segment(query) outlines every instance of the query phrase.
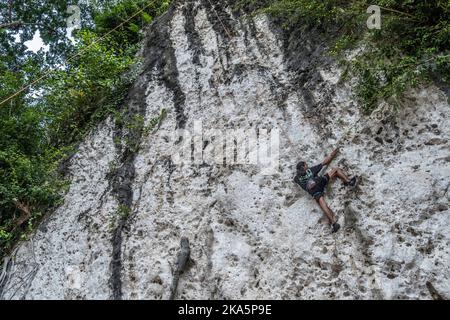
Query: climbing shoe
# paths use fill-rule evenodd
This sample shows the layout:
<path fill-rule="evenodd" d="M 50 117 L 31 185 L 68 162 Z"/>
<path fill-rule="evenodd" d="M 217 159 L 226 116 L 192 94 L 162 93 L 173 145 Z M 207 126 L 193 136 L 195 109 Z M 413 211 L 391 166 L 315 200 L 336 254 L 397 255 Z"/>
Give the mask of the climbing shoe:
<path fill-rule="evenodd" d="M 344 185 L 347 186 L 351 187 L 355 186 L 357 181 L 357 177 L 353 177 L 349 182 L 344 182 Z"/>
<path fill-rule="evenodd" d="M 332 233 L 336 233 L 340 228 L 340 224 L 338 223 L 334 223 L 332 226 Z"/>

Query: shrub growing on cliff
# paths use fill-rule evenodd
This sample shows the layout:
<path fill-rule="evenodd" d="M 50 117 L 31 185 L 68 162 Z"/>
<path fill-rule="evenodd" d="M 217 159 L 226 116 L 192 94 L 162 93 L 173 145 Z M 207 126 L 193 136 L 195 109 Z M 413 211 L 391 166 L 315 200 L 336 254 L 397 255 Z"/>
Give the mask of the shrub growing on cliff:
<path fill-rule="evenodd" d="M 123 0 L 112 6 L 107 3 L 102 8 L 91 12 L 93 24 L 75 34 L 76 43 L 64 57 L 73 56 L 62 65 L 56 63 L 62 59 L 47 59 L 55 52 L 61 54 L 60 42 L 64 40 L 57 37 L 46 37 L 51 49 L 48 55 L 41 51 L 34 54 L 24 49 L 23 43 L 15 43 L 14 37 L 7 35 L 7 31 L 0 27 L 0 42 L 5 43 L 6 53 L 0 59 L 0 101 L 16 93 L 20 93 L 0 106 L 0 257 L 7 253 L 18 239 L 34 228 L 43 214 L 60 203 L 62 194 L 67 184 L 57 171 L 61 161 L 70 153 L 77 142 L 111 111 L 119 109 L 133 80 L 133 69 L 136 63 L 136 52 L 143 35 L 140 29 L 168 8 L 169 1 L 161 0 L 148 1 L 138 0 Z M 23 15 L 34 21 L 40 21 L 37 15 L 34 20 L 29 16 L 43 14 L 38 10 L 25 13 L 15 1 L 11 16 Z M 57 34 L 64 37 L 65 20 L 63 8 L 52 27 L 59 28 Z M 19 90 L 48 72 L 48 76 L 20 92 Z M 55 0 L 42 0 L 44 8 L 53 8 Z M 118 28 L 127 18 L 137 12 L 141 7 L 146 9 Z M 0 5 L 0 13 L 10 10 Z"/>
<path fill-rule="evenodd" d="M 262 8 L 264 12 L 271 14 L 283 20 L 287 29 L 306 28 L 313 28 L 328 36 L 332 53 L 340 54 L 357 46 L 365 49 L 353 60 L 347 63 L 347 67 L 360 79 L 356 92 L 365 110 L 371 111 L 382 98 L 394 104 L 398 104 L 401 96 L 407 89 L 421 82 L 433 78 L 447 83 L 450 75 L 450 54 L 449 50 L 450 32 L 450 2 L 446 0 L 427 1 L 419 0 L 380 0 L 376 1 L 360 0 L 242 0 L 241 4 Z M 366 23 L 369 16 L 366 11 L 371 4 L 381 6 L 382 18 L 381 29 L 368 30 Z"/>

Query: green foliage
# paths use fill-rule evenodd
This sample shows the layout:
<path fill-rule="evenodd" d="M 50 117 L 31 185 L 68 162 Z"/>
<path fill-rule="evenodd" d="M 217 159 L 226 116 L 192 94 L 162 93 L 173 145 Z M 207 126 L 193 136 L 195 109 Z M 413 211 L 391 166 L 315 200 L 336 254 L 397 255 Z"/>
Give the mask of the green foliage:
<path fill-rule="evenodd" d="M 332 54 L 340 55 L 349 49 L 353 49 L 357 46 L 364 49 L 354 60 L 347 62 L 347 68 L 360 79 L 356 92 L 365 111 L 371 111 L 382 98 L 394 105 L 406 90 L 433 77 L 447 83 L 450 75 L 450 57 L 448 47 L 450 36 L 450 25 L 449 20 L 450 4 L 448 0 L 425 1 L 421 0 L 380 0 L 376 1 L 358 0 L 242 0 L 241 2 L 249 3 L 263 11 L 282 19 L 286 28 L 316 29 L 328 36 Z M 382 14 L 382 25 L 380 30 L 370 30 L 365 26 L 369 15 L 365 12 L 370 5 L 380 5 Z"/>
<path fill-rule="evenodd" d="M 131 209 L 128 207 L 124 205 L 119 205 L 117 211 L 117 213 L 121 218 L 125 218 L 129 216 L 131 212 Z"/>
<path fill-rule="evenodd" d="M 142 30 L 144 26 L 152 22 L 154 16 L 158 16 L 167 10 L 169 5 L 169 0 L 155 0 L 151 1 L 141 0 L 125 0 L 120 2 L 106 11 L 98 12 L 94 12 L 93 15 L 96 27 L 95 29 L 97 34 L 102 35 L 110 32 L 111 30 L 115 30 L 111 35 L 110 39 L 118 46 L 125 50 L 130 50 L 130 44 L 136 44 L 142 37 L 140 30 Z M 141 9 L 145 9 L 137 15 L 134 14 Z M 130 21 L 124 23 L 128 18 L 134 16 Z"/>
<path fill-rule="evenodd" d="M 118 221 L 122 220 L 126 220 L 129 217 L 132 212 L 131 208 L 125 205 L 121 204 L 119 204 L 114 214 L 110 217 L 108 225 L 109 230 L 112 232 L 117 226 Z"/>
<path fill-rule="evenodd" d="M 136 152 L 139 150 L 141 141 L 139 139 L 135 139 L 136 136 L 142 136 L 146 137 L 158 127 L 167 115 L 167 111 L 163 108 L 159 115 L 149 120 L 148 124 L 145 123 L 145 118 L 141 115 L 134 115 L 130 117 L 127 113 L 123 112 L 115 112 L 115 120 L 117 125 L 126 130 L 126 132 L 131 133 L 126 135 L 122 138 L 116 137 L 114 141 L 116 145 L 120 145 L 124 142 L 124 146 L 131 152 Z"/>
<path fill-rule="evenodd" d="M 35 216 L 39 216 L 46 209 L 57 204 L 61 189 L 65 186 L 64 181 L 60 179 L 56 173 L 59 160 L 63 153 L 63 149 L 56 148 L 49 143 L 47 133 L 42 123 L 47 118 L 45 110 L 34 104 L 31 98 L 25 94 L 19 94 L 17 98 L 0 107 L 0 257 L 13 240 L 17 239 L 24 230 L 14 225 L 21 213 L 17 205 L 26 203 Z M 39 69 L 33 67 L 32 58 L 28 58 L 21 72 L 11 72 L 5 67 L 0 74 L 0 97 L 8 96 L 24 85 L 29 75 L 35 75 Z M 30 223 L 34 224 L 35 220 L 29 219 Z"/>
<path fill-rule="evenodd" d="M 65 70 L 56 71 L 52 77 L 48 79 L 44 87 L 45 93 L 42 102 L 52 118 L 48 126 L 48 133 L 53 145 L 60 146 L 77 141 L 96 123 L 112 110 L 116 109 L 123 101 L 125 95 L 124 93 L 134 79 L 130 77 L 124 77 L 123 74 L 131 68 L 136 61 L 134 57 L 125 53 L 111 45 L 111 41 L 106 36 L 99 42 L 99 36 L 91 31 L 83 30 L 77 34 L 78 42 L 76 50 L 83 53 L 69 64 Z"/>
<path fill-rule="evenodd" d="M 35 56 L 23 43 L 31 40 L 38 30 L 42 39 L 47 44 L 51 44 L 52 50 L 46 53 L 42 52 L 39 54 L 40 58 L 46 58 L 46 63 L 49 63 L 61 61 L 70 47 L 70 42 L 66 35 L 67 1 L 63 0 L 34 0 L 32 1 L 0 0 L 0 25 L 5 26 L 0 29 L 0 51 L 1 61 L 18 70 L 22 68 L 24 62 L 27 58 Z M 18 35 L 17 40 L 14 36 L 14 33 Z M 20 24 L 13 24 L 18 22 L 23 22 Z"/>
<path fill-rule="evenodd" d="M 46 212 L 59 205 L 68 185 L 59 172 L 60 163 L 74 150 L 74 146 L 97 124 L 108 115 L 121 109 L 128 90 L 139 73 L 140 61 L 135 57 L 142 36 L 140 30 L 168 7 L 168 1 L 139 1 L 124 0 L 112 5 L 107 5 L 90 13 L 95 23 L 77 32 L 75 36 L 76 42 L 70 52 L 73 56 L 62 65 L 55 63 L 61 59 L 47 59 L 60 52 L 62 47 L 58 45 L 61 41 L 58 35 L 48 36 L 44 33 L 44 41 L 50 44 L 51 49 L 46 58 L 42 52 L 33 54 L 26 50 L 21 42 L 16 43 L 6 30 L 0 29 L 0 43 L 5 44 L 0 61 L 0 101 L 15 93 L 35 79 L 39 78 L 50 69 L 47 77 L 22 91 L 0 107 L 0 257 L 9 251 L 17 240 L 25 239 L 28 233 L 34 229 Z M 49 15 L 44 18 L 35 16 L 43 13 L 37 9 L 27 12 L 18 7 L 13 10 L 14 17 L 48 23 L 56 28 L 65 27 L 65 14 L 58 16 L 55 21 L 48 21 Z M 57 3 L 65 12 L 67 3 L 54 0 L 40 1 L 44 8 L 53 8 Z M 135 12 L 148 5 L 146 9 L 122 27 L 114 29 Z M 26 28 L 27 38 L 39 28 L 38 24 Z M 8 11 L 1 2 L 0 13 Z M 14 1 L 15 5 L 20 6 L 18 1 Z"/>

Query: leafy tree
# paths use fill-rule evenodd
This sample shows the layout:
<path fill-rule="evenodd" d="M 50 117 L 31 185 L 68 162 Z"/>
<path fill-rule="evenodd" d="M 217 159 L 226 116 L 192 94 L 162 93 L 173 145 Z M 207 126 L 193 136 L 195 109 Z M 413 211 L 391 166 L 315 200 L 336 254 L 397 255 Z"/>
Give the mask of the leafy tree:
<path fill-rule="evenodd" d="M 44 214 L 59 204 L 67 184 L 58 172 L 59 163 L 73 150 L 75 144 L 105 116 L 119 110 L 133 79 L 130 75 L 137 62 L 136 53 L 142 36 L 141 29 L 156 16 L 164 12 L 168 6 L 168 1 L 156 0 L 152 2 L 139 0 L 107 1 L 97 1 L 97 6 L 89 6 L 79 2 L 83 15 L 83 29 L 74 33 L 75 43 L 70 42 L 66 36 L 67 2 L 54 0 L 24 1 L 0 0 L 0 102 L 12 97 L 0 105 L 0 257 L 11 249 L 15 242 L 35 227 Z M 48 52 L 41 51 L 34 53 L 28 50 L 24 43 L 32 38 L 36 31 L 50 48 Z M 20 34 L 20 38 L 16 39 L 15 34 Z M 133 18 L 127 21 L 136 12 Z"/>

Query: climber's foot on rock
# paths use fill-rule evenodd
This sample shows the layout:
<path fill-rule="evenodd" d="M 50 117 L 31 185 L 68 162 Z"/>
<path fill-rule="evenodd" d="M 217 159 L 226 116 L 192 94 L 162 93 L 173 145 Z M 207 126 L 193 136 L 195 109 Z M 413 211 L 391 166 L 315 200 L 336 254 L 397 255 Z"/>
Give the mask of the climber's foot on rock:
<path fill-rule="evenodd" d="M 355 186 L 357 181 L 357 177 L 356 176 L 352 178 L 352 180 L 351 178 L 349 182 L 344 182 L 344 185 L 350 187 L 351 187 Z"/>
<path fill-rule="evenodd" d="M 334 223 L 332 226 L 332 233 L 336 233 L 340 228 L 340 224 L 338 223 Z"/>

